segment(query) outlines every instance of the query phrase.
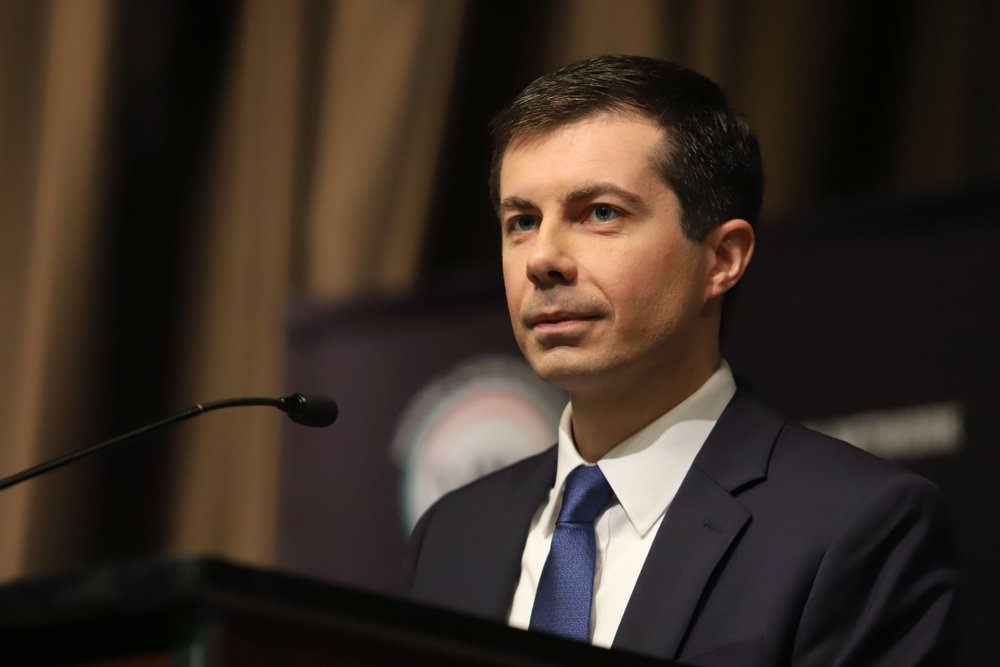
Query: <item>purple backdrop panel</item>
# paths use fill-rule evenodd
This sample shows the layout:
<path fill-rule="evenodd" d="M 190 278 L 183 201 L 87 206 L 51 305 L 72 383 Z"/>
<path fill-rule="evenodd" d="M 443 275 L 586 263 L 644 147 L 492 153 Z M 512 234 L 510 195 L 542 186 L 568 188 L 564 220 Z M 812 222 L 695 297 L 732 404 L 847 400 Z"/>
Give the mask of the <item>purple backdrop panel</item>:
<path fill-rule="evenodd" d="M 328 392 L 340 404 L 340 419 L 329 429 L 286 428 L 282 460 L 278 559 L 281 566 L 356 587 L 391 593 L 398 589 L 406 534 L 421 511 L 440 494 L 483 473 L 541 449 L 554 441 L 561 395 L 535 378 L 517 352 L 499 289 L 488 297 L 452 299 L 446 303 L 420 300 L 372 302 L 345 307 L 302 307 L 291 315 L 289 343 L 289 386 L 298 391 Z"/>

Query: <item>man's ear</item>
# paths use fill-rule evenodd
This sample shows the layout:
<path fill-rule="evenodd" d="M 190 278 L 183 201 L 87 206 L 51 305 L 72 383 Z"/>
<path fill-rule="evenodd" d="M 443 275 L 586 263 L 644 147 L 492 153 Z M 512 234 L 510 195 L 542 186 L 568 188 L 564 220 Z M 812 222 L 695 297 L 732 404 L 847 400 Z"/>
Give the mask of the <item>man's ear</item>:
<path fill-rule="evenodd" d="M 730 289 L 740 280 L 748 265 L 753 254 L 755 245 L 755 236 L 752 226 L 744 219 L 732 219 L 721 224 L 710 232 L 704 242 L 705 248 L 709 255 L 708 271 L 705 297 L 706 301 L 723 294 Z"/>

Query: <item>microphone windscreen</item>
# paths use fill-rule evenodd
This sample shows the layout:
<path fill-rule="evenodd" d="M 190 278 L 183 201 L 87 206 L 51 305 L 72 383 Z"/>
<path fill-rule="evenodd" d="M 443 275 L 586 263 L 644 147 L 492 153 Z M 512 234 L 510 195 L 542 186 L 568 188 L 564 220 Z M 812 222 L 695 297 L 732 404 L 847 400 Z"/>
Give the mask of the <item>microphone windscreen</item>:
<path fill-rule="evenodd" d="M 297 393 L 290 396 L 280 399 L 280 408 L 287 413 L 290 419 L 300 424 L 316 427 L 323 427 L 331 425 L 336 419 L 339 413 L 338 407 L 335 401 L 328 396 L 320 394 L 307 394 Z"/>

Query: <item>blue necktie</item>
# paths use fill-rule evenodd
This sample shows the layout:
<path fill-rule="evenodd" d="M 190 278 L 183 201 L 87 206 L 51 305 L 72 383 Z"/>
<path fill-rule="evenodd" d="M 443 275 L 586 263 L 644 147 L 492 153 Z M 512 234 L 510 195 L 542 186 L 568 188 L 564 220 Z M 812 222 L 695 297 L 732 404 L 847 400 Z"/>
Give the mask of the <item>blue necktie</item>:
<path fill-rule="evenodd" d="M 563 494 L 563 503 L 536 592 L 529 629 L 585 642 L 589 641 L 591 609 L 595 571 L 596 545 L 593 521 L 607 503 L 612 490 L 598 466 L 581 466 L 574 469 L 567 477 Z"/>

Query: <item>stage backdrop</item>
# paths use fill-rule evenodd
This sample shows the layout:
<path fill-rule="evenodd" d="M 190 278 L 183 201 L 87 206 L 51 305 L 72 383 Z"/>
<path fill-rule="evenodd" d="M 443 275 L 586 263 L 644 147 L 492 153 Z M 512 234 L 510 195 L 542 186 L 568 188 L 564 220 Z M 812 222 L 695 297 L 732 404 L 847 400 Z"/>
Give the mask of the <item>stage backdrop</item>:
<path fill-rule="evenodd" d="M 995 566 L 1000 525 L 992 487 L 1000 462 L 995 383 L 1000 373 L 1000 276 L 995 268 L 996 248 L 1000 247 L 1000 202 L 995 196 L 904 209 L 853 211 L 823 219 L 772 225 L 760 234 L 758 253 L 740 291 L 723 350 L 733 367 L 777 412 L 843 438 L 931 478 L 943 491 L 952 509 L 964 568 L 964 622 L 970 662 L 986 656 L 991 630 L 1000 624 L 1000 577 Z M 283 457 L 279 560 L 281 566 L 382 593 L 397 591 L 406 534 L 418 514 L 438 495 L 495 467 L 550 445 L 564 397 L 560 392 L 537 382 L 521 361 L 511 337 L 500 286 L 456 292 L 455 280 L 434 296 L 333 307 L 299 307 L 290 316 L 289 387 L 328 392 L 341 404 L 342 416 L 330 430 L 287 429 Z"/>

